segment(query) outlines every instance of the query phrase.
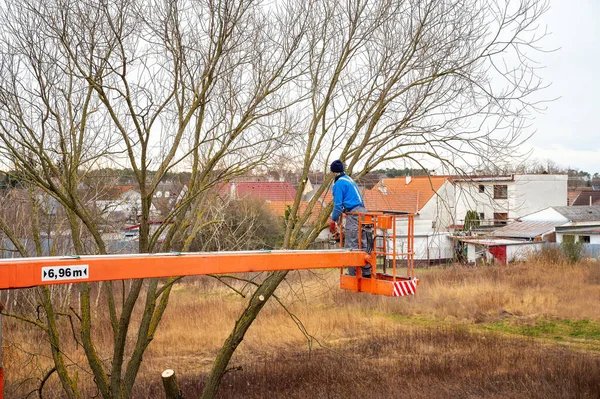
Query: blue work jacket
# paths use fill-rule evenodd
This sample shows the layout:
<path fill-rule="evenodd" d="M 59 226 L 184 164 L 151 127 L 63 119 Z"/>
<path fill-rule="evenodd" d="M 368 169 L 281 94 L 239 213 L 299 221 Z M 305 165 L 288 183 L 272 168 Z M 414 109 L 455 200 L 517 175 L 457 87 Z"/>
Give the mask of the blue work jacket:
<path fill-rule="evenodd" d="M 363 198 L 357 185 L 352 178 L 344 174 L 337 177 L 332 189 L 332 193 L 334 198 L 334 208 L 331 217 L 333 221 L 337 222 L 342 212 L 349 211 L 358 206 L 364 206 Z"/>

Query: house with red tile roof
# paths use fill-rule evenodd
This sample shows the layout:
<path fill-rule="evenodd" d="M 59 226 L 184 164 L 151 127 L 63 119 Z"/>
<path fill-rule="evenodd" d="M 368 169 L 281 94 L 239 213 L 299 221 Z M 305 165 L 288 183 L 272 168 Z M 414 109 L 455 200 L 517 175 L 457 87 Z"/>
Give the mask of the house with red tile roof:
<path fill-rule="evenodd" d="M 366 209 L 371 212 L 384 212 L 388 211 L 395 212 L 407 212 L 414 207 L 413 204 L 416 200 L 417 193 L 412 193 L 408 195 L 401 196 L 381 185 L 370 190 L 362 190 L 362 194 Z"/>
<path fill-rule="evenodd" d="M 269 201 L 291 201 L 293 202 L 296 196 L 296 190 L 290 182 L 270 181 L 237 181 L 223 184 L 219 189 L 220 195 L 227 195 L 232 199 L 254 198 Z"/>
<path fill-rule="evenodd" d="M 219 192 L 222 197 L 226 197 L 233 200 L 256 199 L 264 201 L 274 215 L 283 220 L 285 216 L 286 209 L 293 206 L 297 192 L 290 182 L 284 181 L 237 181 L 224 184 L 219 188 Z M 317 202 L 309 216 L 307 226 L 312 225 L 316 220 L 323 206 L 322 202 Z M 299 218 L 308 210 L 309 201 L 301 201 L 298 213 Z M 328 239 L 325 235 L 324 240 Z"/>
<path fill-rule="evenodd" d="M 569 205 L 574 206 L 596 206 L 600 205 L 600 191 L 596 190 L 586 190 L 580 192 L 575 199 L 569 202 Z"/>
<path fill-rule="evenodd" d="M 293 201 L 266 201 L 266 204 L 275 215 L 283 219 L 285 216 L 286 209 L 293 206 Z M 317 202 L 310 213 L 307 223 L 310 225 L 314 223 L 317 219 L 319 215 L 322 205 L 320 202 Z M 305 201 L 301 201 L 300 206 L 298 212 L 298 216 L 301 217 L 305 213 L 308 208 L 309 202 Z"/>
<path fill-rule="evenodd" d="M 393 178 L 384 178 L 370 190 L 360 188 L 367 211 L 372 212 L 390 212 L 411 213 L 415 214 L 415 226 L 420 225 L 422 231 L 447 231 L 446 227 L 452 224 L 452 215 L 450 211 L 453 197 L 452 185 L 447 176 L 419 176 L 415 177 L 404 176 Z M 333 199 L 330 189 L 322 197 L 322 201 L 325 205 L 330 203 Z"/>
<path fill-rule="evenodd" d="M 453 216 L 452 212 L 454 192 L 452 182 L 448 176 L 402 176 L 404 177 L 388 178 L 382 179 L 375 188 L 384 191 L 393 196 L 396 204 L 395 211 L 407 212 L 415 214 L 415 232 L 448 231 L 448 226 L 453 225 Z"/>
<path fill-rule="evenodd" d="M 414 213 L 419 213 L 437 193 L 448 180 L 448 176 L 401 176 L 403 177 L 387 178 L 384 179 L 376 186 L 379 187 L 383 186 L 400 196 L 405 196 L 405 201 L 406 211 Z"/>
<path fill-rule="evenodd" d="M 448 177 L 444 176 L 425 176 L 409 177 L 384 178 L 370 190 L 360 187 L 366 209 L 370 212 L 384 212 L 413 213 L 415 217 L 415 259 L 425 262 L 454 258 L 453 244 L 449 237 L 450 234 L 447 227 L 453 224 L 452 213 L 453 187 Z M 398 232 L 399 238 L 398 242 L 399 246 L 398 250 L 402 252 L 406 245 L 406 239 L 402 242 L 402 237 L 407 235 L 405 219 L 399 217 Z M 321 201 L 325 207 L 334 200 L 330 189 L 321 196 Z"/>
<path fill-rule="evenodd" d="M 592 191 L 592 187 L 582 187 L 578 188 L 570 188 L 568 189 L 567 198 L 567 205 L 571 206 L 576 201 L 580 194 L 584 193 L 586 191 Z"/>

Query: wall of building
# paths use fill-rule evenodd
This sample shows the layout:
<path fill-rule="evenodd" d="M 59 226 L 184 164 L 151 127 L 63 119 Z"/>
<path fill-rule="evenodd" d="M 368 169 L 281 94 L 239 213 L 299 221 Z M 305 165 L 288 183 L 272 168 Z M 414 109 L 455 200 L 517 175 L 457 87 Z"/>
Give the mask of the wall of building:
<path fill-rule="evenodd" d="M 514 175 L 514 180 L 504 177 L 455 182 L 455 200 L 456 206 L 455 216 L 458 224 L 462 224 L 468 209 L 484 214 L 484 219 L 494 220 L 494 213 L 507 213 L 509 219 L 519 218 L 552 206 L 567 206 L 567 175 Z M 494 185 L 507 185 L 507 199 L 494 199 Z M 484 192 L 479 192 L 479 185 L 484 187 Z"/>
<path fill-rule="evenodd" d="M 521 217 L 552 206 L 567 206 L 567 189 L 568 175 L 538 175 L 515 175 L 514 194 L 514 198 L 511 199 L 512 203 L 512 211 L 515 217 Z"/>
<path fill-rule="evenodd" d="M 450 225 L 454 224 L 454 210 L 455 206 L 454 195 L 454 187 L 450 182 L 446 181 L 423 207 L 415 217 L 415 230 L 416 234 L 422 234 L 436 232 L 447 232 Z M 417 230 L 417 219 L 422 223 Z"/>
<path fill-rule="evenodd" d="M 568 219 L 561 214 L 555 210 L 551 208 L 547 208 L 522 217 L 521 216 L 521 220 L 526 221 L 531 221 L 552 222 L 556 221 L 561 222 L 568 222 Z"/>
<path fill-rule="evenodd" d="M 493 186 L 497 184 L 500 185 L 507 185 L 508 193 L 507 197 L 510 198 L 514 196 L 514 181 L 500 178 L 496 180 L 476 181 L 456 181 L 454 193 L 455 201 L 455 216 L 456 224 L 463 224 L 467 211 L 474 210 L 479 214 L 483 213 L 483 219 L 492 221 L 495 212 L 505 212 L 509 213 L 509 209 L 512 207 L 508 199 L 493 199 L 494 195 Z M 483 185 L 485 191 L 479 192 L 479 186 Z"/>
<path fill-rule="evenodd" d="M 524 245 L 507 245 L 507 262 L 524 261 L 529 256 L 536 252 L 541 251 L 544 246 L 544 242 L 537 242 Z"/>
<path fill-rule="evenodd" d="M 522 261 L 526 260 L 528 256 L 540 250 L 544 247 L 545 243 L 541 242 L 535 242 L 522 245 L 506 245 L 506 258 L 508 262 Z M 477 263 L 482 262 L 489 263 L 494 261 L 494 256 L 489 252 L 488 247 L 479 244 L 469 243 L 467 245 L 467 261 L 470 263 Z"/>
<path fill-rule="evenodd" d="M 589 236 L 590 240 L 589 244 L 600 244 L 600 235 L 598 234 L 585 234 L 585 232 L 577 233 L 561 233 L 557 232 L 556 235 L 556 242 L 559 244 L 563 242 L 563 239 L 565 235 L 575 235 L 576 237 L 583 236 Z"/>
<path fill-rule="evenodd" d="M 436 263 L 454 258 L 454 251 L 453 242 L 450 238 L 449 233 L 440 233 L 433 233 L 429 235 L 414 236 L 414 248 L 415 252 L 414 259 L 416 261 L 423 261 L 432 263 Z M 407 252 L 407 240 L 406 236 L 399 236 L 396 241 L 396 249 L 399 254 Z M 403 259 L 406 257 L 399 257 Z"/>

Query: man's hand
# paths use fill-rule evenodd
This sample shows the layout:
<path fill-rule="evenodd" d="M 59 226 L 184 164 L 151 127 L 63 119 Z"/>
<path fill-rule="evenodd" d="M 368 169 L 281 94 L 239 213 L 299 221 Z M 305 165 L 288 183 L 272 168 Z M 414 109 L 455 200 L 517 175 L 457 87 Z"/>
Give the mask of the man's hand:
<path fill-rule="evenodd" d="M 330 232 L 332 233 L 336 233 L 337 231 L 337 225 L 335 221 L 330 221 Z"/>

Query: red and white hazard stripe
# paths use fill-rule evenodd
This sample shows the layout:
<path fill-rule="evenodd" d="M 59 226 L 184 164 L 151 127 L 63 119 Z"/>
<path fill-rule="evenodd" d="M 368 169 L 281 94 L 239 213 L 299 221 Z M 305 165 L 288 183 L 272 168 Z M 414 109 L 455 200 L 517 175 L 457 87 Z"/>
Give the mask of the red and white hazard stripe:
<path fill-rule="evenodd" d="M 394 285 L 393 296 L 396 297 L 400 296 L 413 295 L 416 293 L 416 289 L 417 283 L 416 278 L 411 280 L 397 281 L 393 283 Z"/>

